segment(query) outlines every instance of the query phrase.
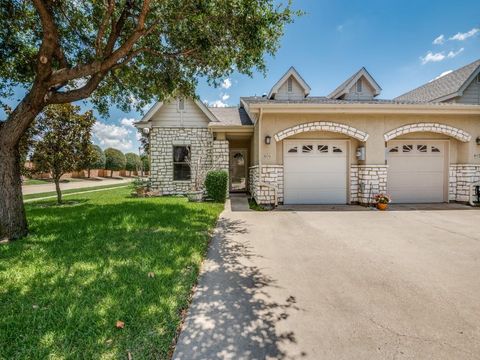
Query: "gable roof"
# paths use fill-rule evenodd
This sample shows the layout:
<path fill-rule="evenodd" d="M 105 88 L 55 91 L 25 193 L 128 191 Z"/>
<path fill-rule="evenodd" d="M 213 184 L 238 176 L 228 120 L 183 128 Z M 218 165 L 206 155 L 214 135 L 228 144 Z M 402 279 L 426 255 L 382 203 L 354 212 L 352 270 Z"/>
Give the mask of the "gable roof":
<path fill-rule="evenodd" d="M 304 95 L 305 97 L 309 95 L 311 88 L 301 76 L 296 69 L 293 66 L 289 68 L 289 69 L 277 82 L 272 88 L 269 93 L 268 96 L 269 99 L 274 98 L 274 96 L 278 91 L 279 89 L 287 79 L 291 76 L 298 82 L 304 91 Z"/>
<path fill-rule="evenodd" d="M 140 119 L 139 123 L 145 123 L 149 121 L 158 110 L 164 105 L 164 101 L 159 101 L 151 107 L 141 120 Z M 210 121 L 217 122 L 218 120 L 212 113 L 208 107 L 202 102 L 196 99 L 194 99 L 195 104 L 199 107 L 201 111 L 205 114 Z"/>
<path fill-rule="evenodd" d="M 480 72 L 480 59 L 452 72 L 417 88 L 395 98 L 395 100 L 405 101 L 430 102 L 441 102 L 462 95 L 465 89 Z"/>
<path fill-rule="evenodd" d="M 333 99 L 337 99 L 348 92 L 349 90 L 363 75 L 366 79 L 375 91 L 373 96 L 378 96 L 382 89 L 375 80 L 368 72 L 364 66 L 360 70 L 355 73 L 341 84 L 333 91 L 326 97 Z"/>

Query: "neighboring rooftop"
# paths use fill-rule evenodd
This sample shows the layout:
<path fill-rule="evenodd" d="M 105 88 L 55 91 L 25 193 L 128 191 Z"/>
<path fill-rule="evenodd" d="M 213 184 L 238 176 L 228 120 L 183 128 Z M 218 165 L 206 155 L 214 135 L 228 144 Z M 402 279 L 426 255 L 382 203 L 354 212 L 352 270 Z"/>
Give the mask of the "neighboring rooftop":
<path fill-rule="evenodd" d="M 254 125 L 246 112 L 243 108 L 233 107 L 209 107 L 210 112 L 219 120 L 219 125 L 231 126 L 234 125 Z"/>
<path fill-rule="evenodd" d="M 454 97 L 463 95 L 461 93 L 464 89 L 478 73 L 480 69 L 480 59 L 474 62 L 452 72 L 417 88 L 395 98 L 394 100 L 399 101 L 430 102 L 435 102 L 444 101 Z"/>

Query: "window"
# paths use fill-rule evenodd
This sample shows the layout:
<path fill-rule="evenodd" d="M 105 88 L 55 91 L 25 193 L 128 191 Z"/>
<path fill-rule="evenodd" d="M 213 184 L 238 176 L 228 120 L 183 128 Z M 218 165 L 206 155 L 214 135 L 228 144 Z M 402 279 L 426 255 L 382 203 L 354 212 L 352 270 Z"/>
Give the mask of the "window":
<path fill-rule="evenodd" d="M 191 171 L 190 166 L 188 162 L 190 158 L 190 146 L 173 146 L 173 181 L 183 181 L 190 180 L 191 176 Z"/>
<path fill-rule="evenodd" d="M 477 83 L 480 83 L 480 74 L 478 74 L 476 78 L 477 79 Z"/>
<path fill-rule="evenodd" d="M 178 100 L 178 110 L 180 111 L 184 111 L 185 109 L 185 100 L 182 98 Z"/>
<path fill-rule="evenodd" d="M 313 152 L 313 145 L 303 145 L 302 148 L 302 153 L 309 153 Z"/>
<path fill-rule="evenodd" d="M 288 78 L 287 83 L 287 90 L 289 93 L 293 91 L 293 80 L 290 76 L 290 78 Z"/>
<path fill-rule="evenodd" d="M 328 145 L 318 145 L 318 147 L 317 148 L 320 153 L 328 153 Z"/>
<path fill-rule="evenodd" d="M 296 146 L 292 147 L 288 150 L 288 153 L 297 153 L 298 151 L 298 147 Z"/>
<path fill-rule="evenodd" d="M 403 145 L 403 147 L 402 148 L 404 153 L 408 153 L 412 151 L 413 149 L 413 145 Z"/>
<path fill-rule="evenodd" d="M 333 153 L 343 153 L 342 149 L 339 148 L 335 146 L 333 146 Z"/>
<path fill-rule="evenodd" d="M 357 93 L 361 93 L 363 91 L 362 82 L 362 81 L 363 80 L 359 79 L 356 84 L 356 91 Z"/>
<path fill-rule="evenodd" d="M 434 146 L 431 147 L 431 152 L 434 153 L 440 153 L 440 149 Z"/>
<path fill-rule="evenodd" d="M 399 151 L 398 146 L 396 146 L 392 148 L 388 151 L 391 153 L 398 153 Z"/>
<path fill-rule="evenodd" d="M 427 151 L 427 145 L 417 145 L 417 149 L 419 152 L 426 153 Z"/>

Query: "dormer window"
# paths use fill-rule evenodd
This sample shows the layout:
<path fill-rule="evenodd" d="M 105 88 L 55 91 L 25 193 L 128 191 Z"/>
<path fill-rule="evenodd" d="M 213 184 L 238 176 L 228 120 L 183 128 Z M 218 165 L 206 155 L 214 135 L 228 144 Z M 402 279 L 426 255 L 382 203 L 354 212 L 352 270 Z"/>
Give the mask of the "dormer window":
<path fill-rule="evenodd" d="M 289 79 L 288 77 L 287 84 L 287 90 L 289 93 L 293 92 L 293 80 L 291 76 Z"/>
<path fill-rule="evenodd" d="M 178 110 L 180 111 L 184 111 L 185 109 L 185 100 L 184 98 L 180 98 L 179 100 L 178 98 Z"/>
<path fill-rule="evenodd" d="M 356 91 L 357 93 L 361 93 L 363 91 L 362 82 L 362 81 L 363 80 L 359 79 L 356 84 Z"/>

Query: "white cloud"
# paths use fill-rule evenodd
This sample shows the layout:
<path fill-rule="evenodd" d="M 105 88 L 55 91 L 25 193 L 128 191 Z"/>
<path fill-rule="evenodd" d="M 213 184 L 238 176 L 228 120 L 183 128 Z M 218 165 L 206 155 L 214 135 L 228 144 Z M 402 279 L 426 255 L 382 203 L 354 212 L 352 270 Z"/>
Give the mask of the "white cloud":
<path fill-rule="evenodd" d="M 431 82 L 440 78 L 446 75 L 447 75 L 453 71 L 454 70 L 449 70 L 442 72 L 440 75 L 429 81 L 430 82 Z"/>
<path fill-rule="evenodd" d="M 447 55 L 448 58 L 453 58 L 455 57 L 464 51 L 464 48 L 463 47 L 461 48 L 457 51 L 456 52 L 454 51 L 450 51 Z"/>
<path fill-rule="evenodd" d="M 122 126 L 134 128 L 134 122 L 137 121 L 133 118 L 122 118 L 120 122 L 120 123 Z"/>
<path fill-rule="evenodd" d="M 444 56 L 443 52 L 437 53 L 432 53 L 430 50 L 424 57 L 420 57 L 420 61 L 421 60 L 423 65 L 424 65 L 430 62 L 437 62 L 441 61 L 445 59 L 445 54 Z"/>
<path fill-rule="evenodd" d="M 225 89 L 229 89 L 232 85 L 232 81 L 228 78 L 227 78 L 225 79 L 224 79 L 221 85 L 221 87 Z"/>
<path fill-rule="evenodd" d="M 102 123 L 97 121 L 93 127 L 93 136 L 96 141 L 100 146 L 104 148 L 111 147 L 116 148 L 122 151 L 126 151 L 132 149 L 133 145 L 133 142 L 130 138 L 132 131 L 124 126 L 119 126 L 111 124 Z"/>
<path fill-rule="evenodd" d="M 480 28 L 474 28 L 469 31 L 465 33 L 460 33 L 460 32 L 453 36 L 448 39 L 451 40 L 463 41 L 475 35 L 480 32 Z"/>
<path fill-rule="evenodd" d="M 231 96 L 227 94 L 223 94 L 221 98 L 223 102 L 224 101 L 227 101 L 230 97 Z"/>
<path fill-rule="evenodd" d="M 213 107 L 226 107 L 229 105 L 225 103 L 221 100 L 217 100 L 208 104 L 210 105 L 208 106 Z"/>
<path fill-rule="evenodd" d="M 344 26 L 342 23 L 340 26 L 339 24 L 336 28 L 338 32 L 342 32 L 344 28 Z"/>
<path fill-rule="evenodd" d="M 440 45 L 444 43 L 445 41 L 445 37 L 443 34 L 434 39 L 433 44 L 438 45 Z"/>

